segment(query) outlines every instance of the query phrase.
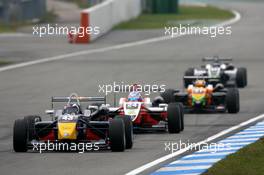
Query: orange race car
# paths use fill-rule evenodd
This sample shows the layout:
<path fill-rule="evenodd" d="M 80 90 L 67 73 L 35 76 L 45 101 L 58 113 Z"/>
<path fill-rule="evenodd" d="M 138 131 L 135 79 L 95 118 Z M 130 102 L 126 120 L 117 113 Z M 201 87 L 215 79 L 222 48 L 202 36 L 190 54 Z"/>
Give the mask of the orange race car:
<path fill-rule="evenodd" d="M 179 90 L 168 89 L 164 92 L 161 95 L 166 103 L 177 102 L 181 102 L 184 106 L 185 112 L 189 113 L 198 112 L 224 112 L 228 111 L 230 113 L 235 113 L 239 112 L 240 107 L 239 100 L 239 92 L 237 88 L 232 88 L 226 89 L 222 84 L 218 84 L 214 86 L 208 83 L 209 77 L 183 77 L 186 79 L 192 80 L 193 83 L 188 85 L 187 90 L 183 92 L 177 91 Z"/>

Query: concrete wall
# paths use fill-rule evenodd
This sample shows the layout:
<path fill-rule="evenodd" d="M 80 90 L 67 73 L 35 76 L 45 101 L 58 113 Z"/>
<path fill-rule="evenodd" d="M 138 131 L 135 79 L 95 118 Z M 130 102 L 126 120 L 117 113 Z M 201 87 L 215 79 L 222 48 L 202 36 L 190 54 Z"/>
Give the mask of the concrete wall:
<path fill-rule="evenodd" d="M 108 32 L 116 25 L 120 23 L 131 19 L 136 17 L 140 14 L 142 10 L 141 5 L 141 0 L 105 0 L 104 2 L 87 9 L 86 9 L 81 12 L 81 24 L 82 24 L 86 23 L 82 19 L 87 19 L 86 17 L 82 17 L 88 15 L 88 22 L 89 26 L 87 27 L 99 27 L 100 29 L 100 34 L 95 35 L 94 33 L 90 34 L 91 35 L 85 36 L 89 39 L 83 38 L 70 37 L 70 42 L 73 43 L 87 43 L 86 41 L 88 40 L 88 42 L 92 41 Z M 85 27 L 87 26 L 82 26 Z"/>
<path fill-rule="evenodd" d="M 91 40 L 93 40 L 106 33 L 110 30 L 116 25 L 122 22 L 129 20 L 138 16 L 141 12 L 141 1 L 139 0 L 107 0 L 101 4 L 86 10 L 84 11 L 88 13 L 89 13 L 90 19 L 90 26 L 95 27 L 97 26 L 100 27 L 100 34 L 98 35 L 91 35 Z"/>

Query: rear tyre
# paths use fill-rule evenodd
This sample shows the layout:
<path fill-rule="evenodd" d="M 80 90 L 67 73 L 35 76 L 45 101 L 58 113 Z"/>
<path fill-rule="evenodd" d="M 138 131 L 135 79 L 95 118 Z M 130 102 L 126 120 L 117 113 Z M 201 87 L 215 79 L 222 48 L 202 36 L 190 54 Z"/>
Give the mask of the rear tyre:
<path fill-rule="evenodd" d="M 175 103 L 171 103 L 169 104 L 168 105 L 167 113 L 168 125 L 168 129 L 169 133 L 179 133 L 181 130 L 182 129 L 181 124 L 181 113 L 179 104 Z"/>
<path fill-rule="evenodd" d="M 27 124 L 26 120 L 22 119 L 17 119 L 14 124 L 13 131 L 13 148 L 15 152 L 27 152 L 27 145 L 28 139 L 27 135 L 28 131 Z"/>
<path fill-rule="evenodd" d="M 247 69 L 245 68 L 239 68 L 237 69 L 236 82 L 238 87 L 241 88 L 245 87 L 247 84 Z"/>
<path fill-rule="evenodd" d="M 165 100 L 163 101 L 167 104 L 174 102 L 175 102 L 175 100 L 174 96 L 175 90 L 173 89 L 166 89 L 165 91 L 160 94 L 160 96 Z"/>
<path fill-rule="evenodd" d="M 28 116 L 24 117 L 25 122 L 26 120 L 28 131 L 28 140 L 30 141 L 37 138 L 37 134 L 35 128 L 35 123 L 41 121 L 41 117 L 39 116 Z"/>
<path fill-rule="evenodd" d="M 188 68 L 185 72 L 184 76 L 194 76 L 194 68 Z M 184 79 L 184 87 L 187 88 L 188 86 L 188 85 L 192 84 L 192 80 L 186 79 Z"/>
<path fill-rule="evenodd" d="M 131 149 L 133 146 L 133 124 L 130 116 L 124 115 L 126 116 L 118 116 L 115 118 L 121 118 L 123 120 L 125 129 L 125 133 L 126 145 L 126 149 Z"/>
<path fill-rule="evenodd" d="M 226 103 L 227 109 L 229 113 L 238 113 L 240 109 L 239 93 L 238 89 L 236 88 L 232 88 L 228 89 L 228 91 L 226 97 Z"/>
<path fill-rule="evenodd" d="M 123 152 L 125 149 L 125 129 L 123 120 L 119 118 L 118 118 L 111 120 L 109 126 L 109 132 L 110 146 L 112 151 L 115 152 Z"/>

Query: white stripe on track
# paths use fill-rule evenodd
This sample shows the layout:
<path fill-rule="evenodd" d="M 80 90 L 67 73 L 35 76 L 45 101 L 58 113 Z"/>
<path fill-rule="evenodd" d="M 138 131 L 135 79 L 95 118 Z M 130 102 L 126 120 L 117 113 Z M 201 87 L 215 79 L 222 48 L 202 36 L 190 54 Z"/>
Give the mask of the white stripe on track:
<path fill-rule="evenodd" d="M 244 142 L 249 141 L 253 141 L 253 142 L 258 140 L 258 138 L 249 138 L 245 139 L 226 139 L 219 142 L 220 143 L 229 143 L 236 142 L 234 143 L 238 142 L 241 142 L 246 141 Z"/>
<path fill-rule="evenodd" d="M 242 145 L 240 146 L 244 145 L 247 145 L 253 143 L 251 142 L 229 142 L 230 143 L 226 142 L 228 143 L 224 143 L 227 144 L 230 146 L 237 146 Z"/>
<path fill-rule="evenodd" d="M 239 146 L 237 147 L 230 147 L 232 148 L 228 147 L 224 148 L 218 148 L 220 149 L 216 151 L 216 149 L 206 149 L 197 151 L 197 153 L 212 153 L 220 151 L 228 152 L 231 151 L 235 151 L 240 149 L 244 146 Z"/>
<path fill-rule="evenodd" d="M 262 134 L 256 134 L 252 135 L 235 135 L 227 138 L 233 139 L 231 138 L 247 138 L 260 137 L 264 135 Z"/>
<path fill-rule="evenodd" d="M 248 135 L 253 134 L 264 134 L 264 130 L 260 131 L 245 131 L 237 133 L 238 134 L 250 134 Z"/>
<path fill-rule="evenodd" d="M 170 165 L 175 164 L 179 164 L 177 163 L 184 164 L 199 163 L 213 163 L 218 161 L 222 159 L 218 158 L 220 159 L 216 158 L 218 159 L 206 159 L 208 160 L 204 159 L 198 160 L 199 159 L 195 160 L 178 160 L 171 163 L 170 164 Z"/>
<path fill-rule="evenodd" d="M 211 156 L 226 155 L 234 153 L 230 151 L 228 152 L 224 152 L 216 153 L 218 152 L 214 153 L 214 152 L 206 154 L 193 154 L 183 157 L 185 158 L 196 157 Z"/>
<path fill-rule="evenodd" d="M 171 171 L 184 170 L 188 170 L 203 169 L 207 169 L 211 167 L 213 165 L 205 165 L 201 166 L 183 166 L 167 167 L 163 167 L 160 169 L 155 172 Z"/>

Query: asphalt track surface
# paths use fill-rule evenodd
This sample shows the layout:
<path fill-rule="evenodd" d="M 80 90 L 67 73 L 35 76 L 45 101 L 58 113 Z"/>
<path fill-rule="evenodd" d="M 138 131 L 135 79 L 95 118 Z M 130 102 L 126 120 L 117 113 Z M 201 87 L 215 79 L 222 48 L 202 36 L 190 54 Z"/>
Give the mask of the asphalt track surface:
<path fill-rule="evenodd" d="M 164 142 L 177 142 L 181 141 L 197 142 L 239 123 L 254 117 L 264 112 L 264 86 L 263 79 L 264 51 L 263 47 L 264 35 L 263 13 L 264 3 L 260 2 L 229 2 L 221 5 L 240 11 L 242 19 L 232 26 L 233 36 L 223 36 L 213 39 L 206 36 L 185 36 L 171 40 L 116 50 L 74 57 L 58 61 L 51 62 L 0 72 L 0 170 L 1 174 L 19 174 L 24 175 L 41 174 L 106 174 L 110 175 L 123 174 L 167 154 L 164 150 Z M 241 90 L 241 110 L 239 114 L 232 115 L 228 114 L 192 115 L 185 115 L 185 130 L 180 134 L 157 133 L 136 135 L 134 149 L 120 153 L 113 153 L 109 151 L 95 152 L 90 152 L 82 154 L 72 153 L 13 153 L 12 148 L 12 128 L 14 120 L 23 116 L 31 114 L 43 114 L 44 110 L 50 108 L 49 100 L 52 95 L 66 95 L 72 92 L 77 92 L 82 95 L 98 95 L 98 85 L 124 81 L 128 83 L 138 82 L 144 84 L 150 83 L 165 84 L 169 87 L 182 87 L 182 78 L 184 70 L 193 65 L 199 64 L 202 57 L 210 55 L 231 56 L 236 59 L 236 65 L 248 67 L 249 83 L 247 88 Z M 49 54 L 53 52 L 52 47 L 50 52 L 37 50 L 32 47 L 32 57 L 45 57 L 40 54 Z M 26 43 L 20 42 L 21 46 L 35 43 Z M 72 51 L 76 51 L 77 47 L 73 46 Z M 152 169 L 158 169 L 159 165 Z M 58 48 L 63 49 L 59 44 Z M 68 50 L 64 52 L 72 52 Z"/>

